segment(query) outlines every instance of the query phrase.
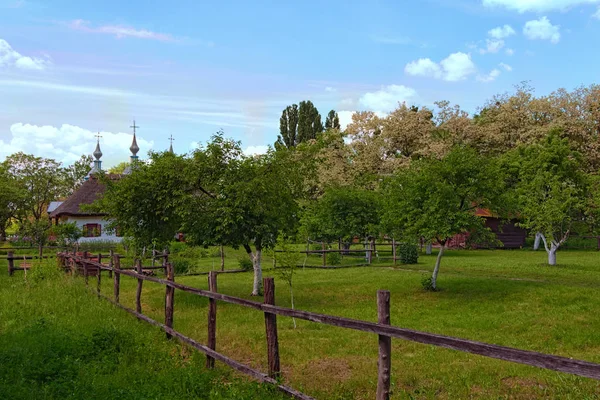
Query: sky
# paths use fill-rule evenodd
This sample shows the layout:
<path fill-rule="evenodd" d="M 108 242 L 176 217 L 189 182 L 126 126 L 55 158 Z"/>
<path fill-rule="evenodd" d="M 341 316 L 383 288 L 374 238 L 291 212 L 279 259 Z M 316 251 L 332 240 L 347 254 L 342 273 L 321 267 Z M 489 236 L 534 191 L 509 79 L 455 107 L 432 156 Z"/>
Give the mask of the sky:
<path fill-rule="evenodd" d="M 311 99 L 324 117 L 331 108 L 338 111 L 343 126 L 351 120 L 352 112 L 369 110 L 384 114 L 394 109 L 399 102 L 430 107 L 438 100 L 448 100 L 473 113 L 495 94 L 509 92 L 519 83 L 527 80 L 540 96 L 561 88 L 571 89 L 600 82 L 600 0 L 530 0 L 312 1 L 171 1 L 105 0 L 101 2 L 70 1 L 0 0 L 0 160 L 17 151 L 53 158 L 67 164 L 93 152 L 98 131 L 105 167 L 128 160 L 134 118 L 139 127 L 137 133 L 142 159 L 149 150 L 164 151 L 172 134 L 174 151 L 183 155 L 206 141 L 221 128 L 227 136 L 241 141 L 247 154 L 264 152 L 277 138 L 281 111 L 289 104 Z"/>

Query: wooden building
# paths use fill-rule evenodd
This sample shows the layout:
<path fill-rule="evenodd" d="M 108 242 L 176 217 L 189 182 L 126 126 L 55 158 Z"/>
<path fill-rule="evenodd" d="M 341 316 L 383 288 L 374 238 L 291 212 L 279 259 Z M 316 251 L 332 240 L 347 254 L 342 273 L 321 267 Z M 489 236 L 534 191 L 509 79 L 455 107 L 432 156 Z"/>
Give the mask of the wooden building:
<path fill-rule="evenodd" d="M 485 219 L 485 226 L 489 228 L 495 234 L 497 239 L 504 245 L 499 248 L 510 249 L 518 249 L 524 246 L 527 235 L 527 231 L 523 228 L 516 226 L 516 220 L 505 221 L 492 214 L 489 210 L 481 209 L 476 209 L 476 215 Z M 464 248 L 468 247 L 485 248 L 489 248 L 493 246 L 479 244 L 473 245 L 469 245 L 469 231 L 455 236 L 447 243 L 447 248 Z"/>

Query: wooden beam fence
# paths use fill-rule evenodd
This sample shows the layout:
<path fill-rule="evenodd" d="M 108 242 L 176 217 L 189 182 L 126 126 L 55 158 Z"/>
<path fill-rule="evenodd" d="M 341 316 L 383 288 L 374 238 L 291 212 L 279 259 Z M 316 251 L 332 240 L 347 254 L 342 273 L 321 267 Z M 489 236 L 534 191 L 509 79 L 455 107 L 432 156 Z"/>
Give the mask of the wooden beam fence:
<path fill-rule="evenodd" d="M 263 303 L 227 295 L 217 292 L 217 279 L 218 271 L 212 271 L 209 275 L 209 290 L 199 289 L 175 282 L 172 267 L 168 267 L 167 280 L 149 276 L 133 271 L 119 269 L 119 258 L 115 257 L 112 267 L 69 254 L 59 253 L 59 261 L 65 265 L 70 260 L 103 270 L 114 271 L 114 299 L 100 294 L 100 284 L 97 290 L 98 296 L 106 299 L 134 315 L 139 319 L 163 329 L 169 339 L 173 337 L 191 346 L 207 355 L 207 366 L 212 369 L 215 359 L 262 382 L 269 383 L 296 399 L 311 399 L 311 397 L 280 383 L 281 374 L 276 316 L 292 317 L 316 323 L 370 333 L 378 336 L 379 349 L 377 391 L 377 400 L 389 399 L 391 376 L 391 339 L 395 338 L 454 350 L 580 376 L 600 380 L 600 364 L 536 352 L 413 330 L 391 325 L 390 306 L 390 291 L 377 291 L 378 323 L 287 308 L 275 305 L 275 291 L 273 278 L 264 278 L 265 297 Z M 265 329 L 267 342 L 268 375 L 236 361 L 216 351 L 216 335 L 217 305 L 216 300 L 241 306 L 263 312 L 265 316 Z M 175 289 L 203 297 L 209 298 L 208 327 L 208 345 L 205 346 L 173 329 L 174 312 L 173 303 Z M 166 286 L 165 301 L 165 324 L 161 323 L 142 314 L 140 305 L 135 311 L 121 304 L 119 298 L 120 274 L 138 279 L 138 288 L 144 280 Z M 141 293 L 140 289 L 136 296 L 136 307 Z"/>

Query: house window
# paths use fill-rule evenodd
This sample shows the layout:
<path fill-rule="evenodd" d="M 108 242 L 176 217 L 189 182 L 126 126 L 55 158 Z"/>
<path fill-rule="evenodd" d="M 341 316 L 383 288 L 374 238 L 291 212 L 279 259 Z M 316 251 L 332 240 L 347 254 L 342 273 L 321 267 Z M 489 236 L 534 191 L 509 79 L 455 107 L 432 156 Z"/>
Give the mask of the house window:
<path fill-rule="evenodd" d="M 101 235 L 101 225 L 99 224 L 87 224 L 83 226 L 83 236 L 86 237 L 100 237 Z"/>

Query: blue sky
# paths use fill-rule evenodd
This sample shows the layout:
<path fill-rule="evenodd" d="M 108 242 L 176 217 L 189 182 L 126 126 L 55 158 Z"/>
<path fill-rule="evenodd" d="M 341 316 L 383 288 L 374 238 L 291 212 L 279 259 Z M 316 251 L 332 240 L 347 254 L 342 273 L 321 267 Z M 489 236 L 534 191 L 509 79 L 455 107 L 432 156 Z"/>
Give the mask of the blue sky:
<path fill-rule="evenodd" d="M 539 95 L 564 87 L 568 89 L 600 82 L 600 0 L 426 0 L 415 2 L 385 1 L 210 1 L 60 1 L 0 0 L 0 158 L 19 150 L 57 159 L 66 163 L 94 150 L 94 134 L 100 130 L 105 166 L 127 160 L 132 118 L 136 118 L 141 152 L 166 149 L 173 134 L 175 151 L 184 154 L 222 128 L 227 136 L 239 139 L 248 152 L 261 152 L 277 137 L 280 112 L 286 105 L 306 99 L 312 100 L 323 115 L 335 108 L 345 123 L 354 111 L 365 110 L 387 113 L 400 101 L 431 107 L 436 100 L 448 100 L 473 113 L 492 95 L 509 91 L 521 81 L 529 81 Z"/>

